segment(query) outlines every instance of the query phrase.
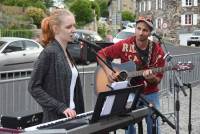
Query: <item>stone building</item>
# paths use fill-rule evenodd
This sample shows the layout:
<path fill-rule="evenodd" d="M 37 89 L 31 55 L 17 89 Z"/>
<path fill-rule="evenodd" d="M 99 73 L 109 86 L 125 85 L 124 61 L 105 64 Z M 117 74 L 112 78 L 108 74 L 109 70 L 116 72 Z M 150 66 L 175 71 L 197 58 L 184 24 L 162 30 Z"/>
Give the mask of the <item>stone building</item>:
<path fill-rule="evenodd" d="M 136 0 L 136 12 L 137 16 L 149 15 L 153 17 L 154 22 L 155 30 L 161 34 L 165 34 L 165 35 L 178 41 L 179 34 L 187 33 L 191 33 L 192 31 L 196 29 L 200 29 L 200 0 Z"/>
<path fill-rule="evenodd" d="M 136 8 L 136 4 L 135 0 L 109 0 L 108 3 L 109 16 L 109 20 L 110 20 L 114 30 L 118 29 L 120 28 L 121 20 L 121 12 L 124 11 L 130 11 L 134 13 L 135 13 Z"/>
<path fill-rule="evenodd" d="M 170 38 L 171 39 L 177 41 L 179 40 L 179 34 L 187 33 L 191 33 L 192 31 L 196 29 L 200 29 L 200 0 L 109 0 L 109 17 L 112 21 L 112 25 L 120 24 L 121 18 L 121 11 L 126 10 L 132 10 L 136 15 L 137 16 L 151 16 L 154 22 L 155 31 Z M 129 9 L 128 5 L 133 7 Z"/>

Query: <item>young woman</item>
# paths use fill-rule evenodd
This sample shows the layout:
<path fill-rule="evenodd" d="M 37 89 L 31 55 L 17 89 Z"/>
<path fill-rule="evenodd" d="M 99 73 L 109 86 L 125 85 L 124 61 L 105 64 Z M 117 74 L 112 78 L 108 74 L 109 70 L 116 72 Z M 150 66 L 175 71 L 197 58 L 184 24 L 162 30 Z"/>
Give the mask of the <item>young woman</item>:
<path fill-rule="evenodd" d="M 74 117 L 78 114 L 84 112 L 84 106 L 82 90 L 79 76 L 78 71 L 67 49 L 68 42 L 73 40 L 73 36 L 75 29 L 75 24 L 76 24 L 74 16 L 71 12 L 65 9 L 57 9 L 49 16 L 43 19 L 41 26 L 42 31 L 41 40 L 45 46 L 44 50 L 43 50 L 35 63 L 31 78 L 29 84 L 29 89 L 28 87 L 30 93 L 33 97 L 41 106 L 43 110 L 43 122 L 46 122 L 54 120 L 65 117 Z"/>

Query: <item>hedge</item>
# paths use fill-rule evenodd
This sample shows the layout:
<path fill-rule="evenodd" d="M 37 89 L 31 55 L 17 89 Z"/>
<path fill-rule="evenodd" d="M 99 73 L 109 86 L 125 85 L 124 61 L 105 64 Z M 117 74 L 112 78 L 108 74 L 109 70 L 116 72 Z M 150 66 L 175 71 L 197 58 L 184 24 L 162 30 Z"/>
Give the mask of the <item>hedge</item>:
<path fill-rule="evenodd" d="M 17 37 L 28 38 L 32 38 L 33 36 L 33 31 L 29 29 L 16 30 L 10 29 L 0 29 L 0 37 Z"/>

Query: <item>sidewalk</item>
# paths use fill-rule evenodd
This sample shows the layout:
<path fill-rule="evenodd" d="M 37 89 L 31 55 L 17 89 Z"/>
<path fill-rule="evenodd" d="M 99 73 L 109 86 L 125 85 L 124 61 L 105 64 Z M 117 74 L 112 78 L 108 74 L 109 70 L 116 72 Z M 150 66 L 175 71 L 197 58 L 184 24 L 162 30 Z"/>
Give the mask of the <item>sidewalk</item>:
<path fill-rule="evenodd" d="M 192 88 L 192 104 L 191 117 L 191 121 L 192 129 L 191 134 L 200 134 L 200 85 L 196 85 L 198 86 Z M 182 92 L 181 90 L 179 93 L 180 106 L 179 119 L 179 134 L 186 134 L 190 133 L 188 131 L 189 113 L 189 89 L 186 89 L 187 96 L 185 97 Z M 161 134 L 176 134 L 176 131 L 170 127 L 167 123 L 163 123 L 165 124 L 162 124 L 160 128 L 161 128 Z M 172 116 L 170 117 L 169 114 L 164 115 L 174 124 L 176 124 L 175 123 Z M 117 134 L 124 134 L 124 130 L 119 130 L 118 129 Z M 145 128 L 146 130 L 145 124 L 147 123 L 144 123 L 144 134 L 146 134 Z M 162 104 L 163 106 L 163 101 Z M 164 110 L 163 112 L 165 112 Z M 170 118 L 168 118 L 169 116 Z M 144 120 L 143 122 L 145 122 Z"/>

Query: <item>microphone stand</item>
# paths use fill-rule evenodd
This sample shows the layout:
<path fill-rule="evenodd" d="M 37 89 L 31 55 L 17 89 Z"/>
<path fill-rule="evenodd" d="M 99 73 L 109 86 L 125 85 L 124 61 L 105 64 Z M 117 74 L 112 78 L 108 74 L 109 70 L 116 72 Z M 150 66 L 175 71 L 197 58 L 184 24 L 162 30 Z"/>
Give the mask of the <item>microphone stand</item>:
<path fill-rule="evenodd" d="M 176 94 L 175 111 L 176 109 L 176 134 L 179 134 L 179 115 L 180 107 L 179 94 L 180 88 L 182 92 L 183 92 L 184 96 L 188 96 L 187 95 L 185 91 L 184 86 L 179 76 L 178 77 L 178 73 L 175 71 L 173 72 L 176 80 L 176 83 L 174 84 L 174 87 L 177 87 L 175 88 L 177 93 Z M 159 40 L 160 44 L 163 44 L 164 48 L 166 55 L 165 53 L 164 59 L 166 59 L 166 61 L 172 65 L 173 65 L 172 58 L 173 58 L 170 54 L 166 47 L 166 46 L 162 40 L 161 36 L 159 39 L 158 37 L 158 42 Z"/>
<path fill-rule="evenodd" d="M 150 107 L 154 113 L 153 114 L 152 116 L 154 124 L 153 122 L 153 128 L 152 133 L 155 134 L 157 133 L 156 128 L 156 121 L 157 117 L 159 117 L 160 116 L 163 122 L 166 122 L 171 128 L 176 129 L 175 125 L 166 118 L 159 110 L 152 105 L 141 95 L 140 94 L 140 99 L 142 99 L 142 101 L 146 103 L 148 107 Z"/>
<path fill-rule="evenodd" d="M 117 73 L 116 72 L 113 68 L 111 64 L 110 62 L 109 64 L 107 59 L 105 62 L 105 60 L 101 58 L 93 47 L 99 48 L 101 47 L 96 47 L 98 46 L 94 43 L 90 43 L 92 42 L 88 43 L 87 47 L 91 50 L 90 51 L 94 53 L 98 59 L 102 61 L 113 73 Z M 124 80 L 126 76 L 125 74 L 125 77 L 123 73 L 120 73 L 118 76 L 117 80 L 116 81 Z"/>
<path fill-rule="evenodd" d="M 88 41 L 86 41 L 85 40 L 84 45 L 87 44 L 86 47 L 90 49 L 91 52 L 95 54 L 96 57 L 100 60 L 111 70 L 115 73 L 117 72 L 112 68 L 111 64 L 108 64 L 107 61 L 106 61 L 100 57 L 96 51 L 93 47 L 95 47 L 99 49 L 101 49 L 101 47 L 97 46 L 96 43 L 92 43 Z M 81 42 L 82 42 L 82 41 L 81 40 Z"/>
<path fill-rule="evenodd" d="M 192 103 L 191 105 L 192 97 L 192 87 L 191 83 L 187 83 L 189 84 L 184 84 L 184 86 L 188 87 L 190 92 L 189 95 L 189 117 L 188 121 L 189 119 L 188 126 L 188 133 L 191 134 L 192 129 L 191 118 L 191 109 Z"/>

